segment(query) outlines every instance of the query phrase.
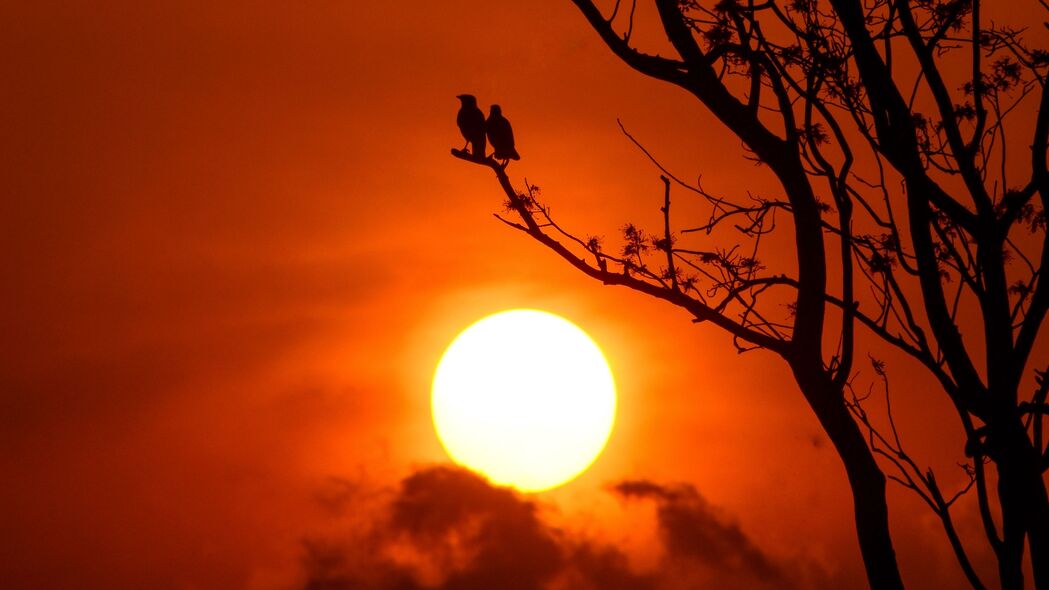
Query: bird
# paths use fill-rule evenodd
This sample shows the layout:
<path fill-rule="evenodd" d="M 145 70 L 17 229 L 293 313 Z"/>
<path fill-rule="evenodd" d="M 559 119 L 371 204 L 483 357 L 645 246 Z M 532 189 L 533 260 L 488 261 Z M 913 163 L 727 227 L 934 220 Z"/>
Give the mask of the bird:
<path fill-rule="evenodd" d="M 482 160 L 486 155 L 486 138 L 484 113 L 477 105 L 477 99 L 471 94 L 461 94 L 456 97 L 462 102 L 457 117 L 457 124 L 463 136 L 471 147 L 471 155 Z M 464 152 L 467 147 L 464 145 Z"/>
<path fill-rule="evenodd" d="M 502 114 L 500 105 L 493 104 L 490 109 L 490 113 L 485 125 L 488 139 L 492 145 L 494 150 L 493 157 L 504 162 L 511 159 L 516 160 L 521 159 L 515 148 L 513 132 L 510 122 Z"/>

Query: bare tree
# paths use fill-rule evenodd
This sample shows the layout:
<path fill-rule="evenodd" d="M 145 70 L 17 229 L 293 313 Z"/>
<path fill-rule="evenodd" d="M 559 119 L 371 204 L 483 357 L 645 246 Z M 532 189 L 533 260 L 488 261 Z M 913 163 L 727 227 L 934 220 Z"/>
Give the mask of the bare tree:
<path fill-rule="evenodd" d="M 679 179 L 649 155 L 661 171 L 663 227 L 651 233 L 628 223 L 620 251 L 607 251 L 599 238 L 580 237 L 557 224 L 532 184 L 515 190 L 503 164 L 452 150 L 458 157 L 492 168 L 505 195 L 508 215 L 498 217 L 561 256 L 581 272 L 606 284 L 623 286 L 675 305 L 731 334 L 738 350 L 765 349 L 783 358 L 842 461 L 851 487 L 859 543 L 871 588 L 903 588 L 889 529 L 885 474 L 919 494 L 939 517 L 964 573 L 976 589 L 984 586 L 951 522 L 950 508 L 961 494 L 975 487 L 986 539 L 997 558 L 1000 586 L 1022 589 L 1025 540 L 1030 545 L 1035 587 L 1049 589 L 1049 509 L 1044 476 L 1049 464 L 1044 431 L 1049 380 L 1030 363 L 1049 304 L 1049 286 L 1040 278 L 1047 261 L 1045 210 L 1049 196 L 1049 94 L 1045 91 L 1049 52 L 1026 45 L 1022 29 L 983 23 L 979 0 L 653 0 L 655 13 L 675 55 L 667 58 L 641 50 L 632 39 L 639 3 L 616 0 L 602 9 L 590 0 L 571 0 L 615 56 L 640 73 L 684 89 L 743 142 L 747 155 L 773 173 L 783 193 L 777 197 L 720 195 Z M 968 456 L 969 484 L 945 497 L 935 477 L 905 451 L 890 412 L 880 426 L 865 410 L 855 387 L 858 332 L 861 347 L 873 336 L 910 355 L 938 380 L 968 438 L 957 449 Z M 767 269 L 761 247 L 775 231 L 791 232 L 795 254 L 789 271 Z M 674 186 L 709 205 L 710 217 L 677 225 L 670 211 Z M 885 365 L 872 357 L 873 368 L 889 394 Z"/>

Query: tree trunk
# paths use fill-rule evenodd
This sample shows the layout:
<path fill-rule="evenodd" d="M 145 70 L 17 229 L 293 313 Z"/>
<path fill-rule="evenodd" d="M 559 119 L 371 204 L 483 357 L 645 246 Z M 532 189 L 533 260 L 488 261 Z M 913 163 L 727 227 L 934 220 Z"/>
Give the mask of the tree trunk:
<path fill-rule="evenodd" d="M 835 448 L 844 465 L 852 493 L 857 534 L 869 584 L 872 590 L 900 590 L 904 588 L 890 534 L 886 493 L 886 479 L 871 451 L 863 434 L 845 405 L 843 392 L 820 370 L 804 369 L 796 363 L 791 363 L 797 382 Z"/>
<path fill-rule="evenodd" d="M 1029 541 L 1031 549 L 1031 559 L 1034 578 L 1036 588 L 1040 590 L 1049 590 L 1049 498 L 1038 462 L 1029 460 L 1025 462 L 1024 481 L 1028 495 Z"/>
<path fill-rule="evenodd" d="M 998 493 L 1002 511 L 1004 552 L 999 559 L 999 573 L 1003 590 L 1023 589 L 1023 573 L 1022 568 L 1025 534 L 1029 540 L 1035 587 L 1040 590 L 1049 588 L 1049 499 L 1039 465 L 1038 452 L 1031 444 L 1022 425 L 1017 421 L 1010 421 L 1009 425 L 1000 429 L 998 434 L 989 440 L 991 457 L 995 462 L 998 473 Z"/>

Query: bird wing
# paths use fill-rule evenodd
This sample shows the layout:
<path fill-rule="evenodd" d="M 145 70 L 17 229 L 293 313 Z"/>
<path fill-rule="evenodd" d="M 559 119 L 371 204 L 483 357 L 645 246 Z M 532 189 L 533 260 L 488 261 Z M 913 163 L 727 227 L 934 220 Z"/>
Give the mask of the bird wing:
<path fill-rule="evenodd" d="M 513 134 L 508 120 L 502 117 L 489 117 L 486 125 L 486 129 L 489 139 L 493 145 L 500 148 L 513 146 Z"/>

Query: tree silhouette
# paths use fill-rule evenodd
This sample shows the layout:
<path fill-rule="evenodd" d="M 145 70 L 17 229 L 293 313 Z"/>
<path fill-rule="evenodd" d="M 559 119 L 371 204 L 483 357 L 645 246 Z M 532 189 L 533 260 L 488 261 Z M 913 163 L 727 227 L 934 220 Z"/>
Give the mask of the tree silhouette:
<path fill-rule="evenodd" d="M 646 53 L 632 43 L 638 0 L 609 2 L 602 10 L 590 0 L 572 0 L 609 49 L 633 70 L 684 89 L 742 141 L 747 154 L 775 175 L 783 194 L 777 197 L 719 195 L 677 178 L 636 142 L 661 171 L 663 227 L 654 234 L 626 224 L 620 251 L 608 252 L 599 238 L 580 237 L 557 224 L 531 183 L 518 192 L 500 162 L 453 151 L 457 157 L 492 168 L 505 195 L 508 215 L 498 217 L 561 256 L 581 272 L 608 285 L 621 285 L 687 310 L 697 322 L 708 322 L 731 334 L 738 350 L 765 349 L 783 358 L 842 461 L 852 493 L 857 534 L 871 588 L 903 588 L 888 524 L 886 475 L 916 492 L 937 514 L 964 573 L 975 589 L 984 587 L 954 529 L 949 508 L 959 496 L 974 487 L 987 541 L 996 556 L 1001 587 L 1022 588 L 1026 540 L 1036 588 L 1049 588 L 1049 501 L 1043 475 L 1049 466 L 1044 430 L 1049 379 L 1030 362 L 1049 303 L 1049 288 L 1041 276 L 1048 255 L 1045 212 L 1049 193 L 1049 94 L 1045 91 L 1049 52 L 1028 47 L 1020 30 L 983 21 L 979 0 L 652 0 L 659 22 L 676 55 L 669 57 Z M 911 356 L 939 382 L 968 438 L 957 449 L 968 457 L 969 486 L 945 495 L 934 476 L 905 451 L 890 412 L 880 427 L 862 406 L 868 395 L 855 389 L 857 337 L 872 335 Z M 762 261 L 762 245 L 773 232 L 792 232 L 793 258 L 791 272 L 773 272 Z M 676 186 L 709 205 L 710 217 L 678 226 L 671 214 L 671 192 Z M 883 362 L 871 357 L 874 372 L 888 393 L 888 374 Z"/>

